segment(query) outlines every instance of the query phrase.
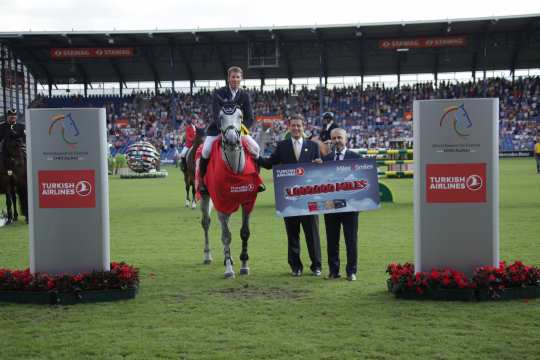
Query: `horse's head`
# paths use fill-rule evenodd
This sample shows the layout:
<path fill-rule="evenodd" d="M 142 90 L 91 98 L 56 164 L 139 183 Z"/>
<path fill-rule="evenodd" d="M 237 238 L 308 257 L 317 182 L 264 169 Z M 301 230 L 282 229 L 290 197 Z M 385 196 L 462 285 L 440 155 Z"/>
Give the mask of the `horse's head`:
<path fill-rule="evenodd" d="M 222 155 L 223 159 L 234 173 L 239 173 L 244 170 L 245 160 L 241 139 L 241 131 L 243 114 L 239 107 L 235 105 L 229 106 L 225 105 L 222 108 L 219 115 L 222 138 Z"/>
<path fill-rule="evenodd" d="M 238 146 L 240 143 L 240 136 L 243 114 L 241 110 L 238 106 L 234 105 L 226 105 L 222 107 L 219 115 L 220 125 L 223 141 L 224 145 L 234 146 Z"/>

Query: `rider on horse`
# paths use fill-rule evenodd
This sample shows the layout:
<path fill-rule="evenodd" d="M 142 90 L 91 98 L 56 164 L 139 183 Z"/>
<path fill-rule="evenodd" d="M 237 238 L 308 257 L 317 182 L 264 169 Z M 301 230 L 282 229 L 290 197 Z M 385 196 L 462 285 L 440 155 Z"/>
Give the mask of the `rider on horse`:
<path fill-rule="evenodd" d="M 240 67 L 235 66 L 228 68 L 228 86 L 219 89 L 214 92 L 213 99 L 213 121 L 207 129 L 207 135 L 203 145 L 202 154 L 199 165 L 199 179 L 200 187 L 199 189 L 201 193 L 207 193 L 206 185 L 203 180 L 206 172 L 211 154 L 212 146 L 214 142 L 218 137 L 220 133 L 220 122 L 219 118 L 220 110 L 225 106 L 232 106 L 236 105 L 242 112 L 243 116 L 242 133 L 242 137 L 246 142 L 248 146 L 248 150 L 254 158 L 258 158 L 259 154 L 259 146 L 253 138 L 249 134 L 249 129 L 253 122 L 253 111 L 248 93 L 242 90 L 240 86 L 242 80 L 243 72 Z M 258 190 L 264 192 L 265 188 L 262 183 Z"/>
<path fill-rule="evenodd" d="M 181 170 L 185 172 L 187 168 L 186 156 L 189 150 L 193 145 L 193 142 L 196 136 L 196 128 L 191 119 L 187 119 L 185 129 L 184 146 L 182 150 L 180 155 L 181 161 Z"/>
<path fill-rule="evenodd" d="M 25 125 L 17 123 L 17 111 L 11 109 L 7 111 L 6 117 L 6 121 L 0 123 L 0 143 L 2 143 L 5 138 L 9 135 L 14 136 L 15 138 L 22 139 L 25 143 Z"/>
<path fill-rule="evenodd" d="M 4 162 L 3 149 L 3 145 L 5 141 L 9 136 L 16 139 L 20 139 L 24 143 L 26 143 L 25 126 L 22 124 L 17 123 L 17 112 L 12 109 L 7 111 L 6 117 L 6 121 L 0 123 L 0 160 Z"/>

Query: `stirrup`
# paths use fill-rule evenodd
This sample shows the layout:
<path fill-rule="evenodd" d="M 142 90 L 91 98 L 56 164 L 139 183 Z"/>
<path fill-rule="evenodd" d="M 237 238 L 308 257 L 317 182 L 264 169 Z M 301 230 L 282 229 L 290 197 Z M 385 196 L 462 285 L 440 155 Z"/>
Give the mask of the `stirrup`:
<path fill-rule="evenodd" d="M 209 195 L 208 189 L 207 188 L 203 181 L 201 179 L 199 187 L 199 193 L 202 195 Z"/>

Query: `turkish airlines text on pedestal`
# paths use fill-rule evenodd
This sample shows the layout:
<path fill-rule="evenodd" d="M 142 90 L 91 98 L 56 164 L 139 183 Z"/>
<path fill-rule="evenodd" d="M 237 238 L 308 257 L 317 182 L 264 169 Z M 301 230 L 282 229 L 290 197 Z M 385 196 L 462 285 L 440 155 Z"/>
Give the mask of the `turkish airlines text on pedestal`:
<path fill-rule="evenodd" d="M 486 163 L 467 163 L 465 164 L 426 164 L 426 199 L 427 203 L 486 203 Z"/>
<path fill-rule="evenodd" d="M 96 208 L 95 185 L 95 170 L 44 170 L 38 171 L 39 191 L 39 208 Z"/>

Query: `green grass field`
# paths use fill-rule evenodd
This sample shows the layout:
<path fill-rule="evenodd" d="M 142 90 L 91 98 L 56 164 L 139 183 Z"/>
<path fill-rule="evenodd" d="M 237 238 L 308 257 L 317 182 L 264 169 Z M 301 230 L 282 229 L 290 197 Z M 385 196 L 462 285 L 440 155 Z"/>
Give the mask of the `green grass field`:
<path fill-rule="evenodd" d="M 203 242 L 199 211 L 183 208 L 183 186 L 178 169 L 169 168 L 169 178 L 153 180 L 130 180 L 110 179 L 111 261 L 127 261 L 141 269 L 141 291 L 135 300 L 110 303 L 55 306 L 0 304 L 0 359 L 346 359 L 540 359 L 540 300 L 478 303 L 442 302 L 397 300 L 386 292 L 386 265 L 391 262 L 413 261 L 413 235 L 412 180 L 384 180 L 394 192 L 396 202 L 360 216 L 359 245 L 359 278 L 357 282 L 333 281 L 307 276 L 291 278 L 286 259 L 286 238 L 282 219 L 275 217 L 271 182 L 267 182 L 269 190 L 262 194 L 253 213 L 250 240 L 251 275 L 230 280 L 223 279 L 222 248 L 215 213 L 211 232 L 214 264 L 203 266 Z M 500 248 L 501 258 L 509 261 L 519 259 L 527 263 L 540 265 L 540 175 L 536 174 L 533 159 L 501 161 L 501 177 Z M 28 238 L 26 225 L 20 221 L 16 225 L 0 228 L 0 267 L 23 268 L 28 267 Z M 233 219 L 233 255 L 237 260 L 240 248 L 238 213 Z M 324 264 L 326 260 L 324 228 L 322 223 L 320 229 Z M 309 265 L 306 248 L 303 242 L 303 263 Z"/>

